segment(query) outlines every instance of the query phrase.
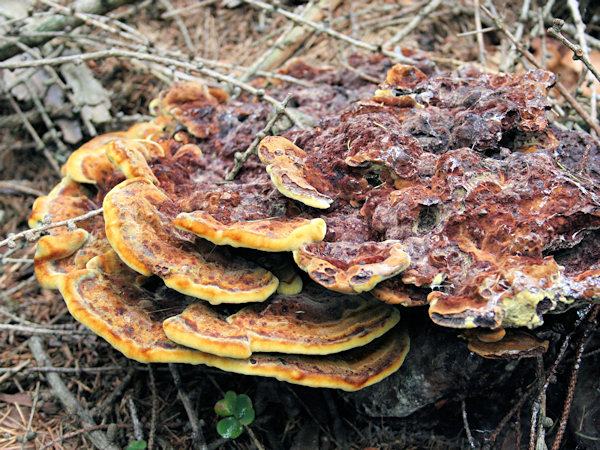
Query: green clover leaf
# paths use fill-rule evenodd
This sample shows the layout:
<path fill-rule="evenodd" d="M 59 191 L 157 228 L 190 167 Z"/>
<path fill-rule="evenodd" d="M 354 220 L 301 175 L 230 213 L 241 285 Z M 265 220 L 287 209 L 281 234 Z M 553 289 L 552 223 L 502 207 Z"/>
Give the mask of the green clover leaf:
<path fill-rule="evenodd" d="M 233 391 L 228 391 L 225 395 L 223 399 L 217 402 L 214 407 L 215 413 L 221 416 L 230 416 L 234 415 L 234 405 L 237 398 L 237 394 Z"/>
<path fill-rule="evenodd" d="M 242 425 L 248 425 L 252 423 L 255 417 L 255 412 L 252 406 L 251 398 L 244 394 L 240 394 L 235 400 L 233 404 L 233 415 L 239 420 Z"/>
<path fill-rule="evenodd" d="M 243 428 L 238 419 L 232 416 L 223 419 L 218 422 L 217 426 L 217 430 L 220 435 L 225 438 L 229 438 L 234 439 L 241 435 Z"/>

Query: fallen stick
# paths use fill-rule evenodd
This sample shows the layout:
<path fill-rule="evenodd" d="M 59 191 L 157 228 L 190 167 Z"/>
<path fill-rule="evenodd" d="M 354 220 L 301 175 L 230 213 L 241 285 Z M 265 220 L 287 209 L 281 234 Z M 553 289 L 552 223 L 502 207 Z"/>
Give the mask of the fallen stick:
<path fill-rule="evenodd" d="M 87 428 L 97 426 L 89 411 L 82 406 L 68 389 L 62 380 L 59 374 L 54 372 L 46 372 L 45 376 L 51 388 L 54 395 L 66 409 L 67 413 L 78 417 L 81 423 Z M 43 342 L 41 338 L 34 336 L 29 339 L 28 344 L 32 354 L 39 366 L 53 366 L 44 349 Z M 109 442 L 105 434 L 97 429 L 85 433 L 96 447 L 105 450 L 118 450 L 117 446 Z"/>

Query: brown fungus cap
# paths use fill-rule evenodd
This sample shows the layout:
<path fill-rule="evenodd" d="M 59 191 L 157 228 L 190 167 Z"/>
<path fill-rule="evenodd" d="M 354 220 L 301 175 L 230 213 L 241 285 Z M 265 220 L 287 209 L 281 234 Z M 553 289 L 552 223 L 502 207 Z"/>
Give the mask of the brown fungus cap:
<path fill-rule="evenodd" d="M 419 84 L 427 80 L 428 76 L 416 67 L 402 64 L 397 64 L 387 71 L 386 78 L 382 85 L 382 89 L 393 89 L 399 94 L 413 93 Z"/>
<path fill-rule="evenodd" d="M 31 215 L 28 220 L 28 224 L 31 228 L 41 225 L 48 217 L 51 223 L 58 222 L 76 217 L 84 214 L 97 208 L 97 203 L 90 199 L 91 193 L 85 187 L 78 183 L 68 176 L 66 176 L 52 189 L 48 195 L 37 198 L 34 202 Z M 49 230 L 51 234 L 59 234 L 67 227 L 60 227 Z"/>
<path fill-rule="evenodd" d="M 115 167 L 108 159 L 105 152 L 105 146 L 113 141 L 125 138 L 128 136 L 127 132 L 115 132 L 98 136 L 85 144 L 72 153 L 63 167 L 63 172 L 79 183 L 95 184 L 104 182 L 115 171 Z"/>
<path fill-rule="evenodd" d="M 73 260 L 68 262 L 71 264 L 64 264 L 65 259 L 71 256 L 81 248 L 85 244 L 88 239 L 89 233 L 82 229 L 77 229 L 71 232 L 67 232 L 57 235 L 50 235 L 42 237 L 37 243 L 34 258 L 34 265 L 36 277 L 41 285 L 47 289 L 57 289 L 58 287 L 60 278 L 65 275 L 74 268 Z"/>
<path fill-rule="evenodd" d="M 371 290 L 380 282 L 396 275 L 406 269 L 410 263 L 410 256 L 404 251 L 400 241 L 391 241 L 358 243 L 344 242 L 324 242 L 304 245 L 294 252 L 294 258 L 299 267 L 307 272 L 313 280 L 331 290 L 344 293 L 358 293 Z"/>
<path fill-rule="evenodd" d="M 386 303 L 402 305 L 407 307 L 427 305 L 427 299 L 428 289 L 419 288 L 413 285 L 402 283 L 402 273 L 394 277 L 385 280 L 377 284 L 370 292 L 376 298 Z"/>
<path fill-rule="evenodd" d="M 166 195 L 149 181 L 142 178 L 135 178 L 124 181 L 111 190 L 104 199 L 104 215 L 108 240 L 124 262 L 137 272 L 147 276 L 154 274 L 162 278 L 167 286 L 187 295 L 206 300 L 213 304 L 263 301 L 277 289 L 278 281 L 270 272 L 246 261 L 238 259 L 227 259 L 219 250 L 208 244 L 199 242 L 195 245 L 178 233 L 171 220 L 165 213 L 174 207 Z"/>
<path fill-rule="evenodd" d="M 189 213 L 180 213 L 173 223 L 179 228 L 193 233 L 218 245 L 229 245 L 235 247 L 242 247 L 272 252 L 291 251 L 296 249 L 303 244 L 322 240 L 326 232 L 326 225 L 323 219 L 317 218 L 313 219 L 291 218 L 272 218 L 224 224 L 205 211 L 196 211 Z"/>
<path fill-rule="evenodd" d="M 162 362 L 204 364 L 224 370 L 241 374 L 274 377 L 280 380 L 312 387 L 325 387 L 353 391 L 375 383 L 395 372 L 401 365 L 409 349 L 409 336 L 398 330 L 393 331 L 365 346 L 333 355 L 311 356 L 257 353 L 246 359 L 228 358 L 203 352 L 179 345 L 168 339 L 163 330 L 160 319 L 154 311 L 160 310 L 166 299 L 153 297 L 148 291 L 136 286 L 137 275 L 122 263 L 113 251 L 89 261 L 88 268 L 72 272 L 63 279 L 60 290 L 72 315 L 128 357 L 143 363 Z"/>
<path fill-rule="evenodd" d="M 380 338 L 365 346 L 335 354 L 322 356 L 267 354 L 258 353 L 247 359 L 237 359 L 225 358 L 219 359 L 215 356 L 213 360 L 206 363 L 224 370 L 243 374 L 273 377 L 279 380 L 311 387 L 316 387 L 340 389 L 346 391 L 354 391 L 364 388 L 380 381 L 397 371 L 401 366 L 409 350 L 410 341 L 408 336 L 405 332 L 396 329 Z"/>
<path fill-rule="evenodd" d="M 267 165 L 266 169 L 273 183 L 282 195 L 300 202 L 308 206 L 320 209 L 326 209 L 330 207 L 333 199 L 326 195 L 319 192 L 306 178 L 304 171 L 304 161 L 307 155 L 304 151 L 285 138 L 276 136 L 267 136 L 259 144 L 258 154 L 262 162 Z"/>
<path fill-rule="evenodd" d="M 111 345 L 128 357 L 143 363 L 158 362 L 187 362 L 195 364 L 204 362 L 203 353 L 177 345 L 165 336 L 160 322 L 153 319 L 148 311 L 148 307 L 153 304 L 145 292 L 133 283 L 136 273 L 123 265 L 121 272 L 104 273 L 98 268 L 75 271 L 66 276 L 59 287 L 71 314 L 95 333 L 107 340 Z"/>
<path fill-rule="evenodd" d="M 216 88 L 208 88 L 203 83 L 193 82 L 177 83 L 168 90 L 162 92 L 149 106 L 158 113 L 172 117 L 175 121 L 173 128 L 182 125 L 194 136 L 201 138 L 206 138 L 219 132 L 220 128 L 219 121 L 219 114 L 215 114 L 228 99 L 228 95 L 223 90 Z"/>
<path fill-rule="evenodd" d="M 526 358 L 539 356 L 545 353 L 548 349 L 549 341 L 540 339 L 528 333 L 518 330 L 508 330 L 502 338 L 490 341 L 488 334 L 479 330 L 467 330 L 461 335 L 468 340 L 468 346 L 469 350 L 484 358 L 493 359 L 503 359 Z"/>
<path fill-rule="evenodd" d="M 62 169 L 63 173 L 79 183 L 104 185 L 117 169 L 107 155 L 108 145 L 126 139 L 140 140 L 149 142 L 153 139 L 157 140 L 164 137 L 162 119 L 155 119 L 155 121 L 135 124 L 126 131 L 109 133 L 98 136 L 80 147 L 71 154 Z M 162 150 L 152 149 L 143 153 L 147 160 L 150 154 L 155 154 Z M 147 143 L 145 147 L 152 148 L 151 144 Z M 120 159 L 116 154 L 115 159 Z"/>
<path fill-rule="evenodd" d="M 396 309 L 375 300 L 369 300 L 356 296 L 327 293 L 321 288 L 307 291 L 295 296 L 277 295 L 268 302 L 249 306 L 228 317 L 220 317 L 204 304 L 196 303 L 190 306 L 180 315 L 165 320 L 163 327 L 168 337 L 178 343 L 210 353 L 236 358 L 245 358 L 256 352 L 274 352 L 298 354 L 330 354 L 365 345 L 390 330 L 399 320 L 399 313 Z"/>
<path fill-rule="evenodd" d="M 105 146 L 107 156 L 110 162 L 119 168 L 126 178 L 134 178 L 141 177 L 147 179 L 157 185 L 158 181 L 148 164 L 147 159 L 163 157 L 165 156 L 164 150 L 155 142 L 149 141 L 126 139 L 112 141 Z"/>

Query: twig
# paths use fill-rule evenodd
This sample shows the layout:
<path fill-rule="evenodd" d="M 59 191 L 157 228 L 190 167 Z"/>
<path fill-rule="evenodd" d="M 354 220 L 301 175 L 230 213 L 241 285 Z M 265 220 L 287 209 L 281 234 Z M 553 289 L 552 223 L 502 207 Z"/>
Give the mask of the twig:
<path fill-rule="evenodd" d="M 122 57 L 154 62 L 168 66 L 178 67 L 197 72 L 214 79 L 237 87 L 255 96 L 260 97 L 275 106 L 281 102 L 267 94 L 263 94 L 262 90 L 240 81 L 232 77 L 204 67 L 204 64 L 200 63 L 195 64 L 172 58 L 163 57 L 146 53 L 117 49 L 110 49 L 100 51 L 82 54 L 42 59 L 31 61 L 20 61 L 0 62 L 0 69 L 10 69 L 32 67 L 38 67 L 50 65 L 61 65 L 65 63 L 82 63 L 83 61 L 99 59 L 111 57 Z M 300 129 L 305 129 L 297 115 L 289 110 L 284 112 L 292 122 Z"/>
<path fill-rule="evenodd" d="M 158 400 L 156 390 L 156 386 L 153 368 L 151 364 L 148 364 L 148 369 L 150 389 L 151 389 L 152 401 L 150 428 L 148 443 L 148 450 L 153 450 L 156 431 L 157 418 Z"/>
<path fill-rule="evenodd" d="M 578 344 L 575 360 L 573 364 L 566 398 L 559 423 L 559 427 L 552 446 L 552 450 L 559 450 L 567 424 L 573 400 L 574 392 L 581 364 L 583 352 L 588 339 L 593 329 L 591 325 L 595 323 L 596 318 L 600 309 L 599 305 L 595 305 L 586 320 L 588 326 L 584 330 Z"/>
<path fill-rule="evenodd" d="M 534 56 L 518 42 L 512 34 L 508 31 L 500 18 L 492 13 L 489 9 L 482 5 L 481 8 L 489 17 L 493 19 L 498 29 L 502 31 L 525 58 L 537 68 L 541 68 L 541 66 Z M 589 115 L 569 92 L 565 86 L 560 82 L 556 82 L 556 88 L 565 99 L 590 127 L 595 131 L 597 135 L 600 135 L 600 127 Z"/>
<path fill-rule="evenodd" d="M 258 145 L 262 139 L 268 135 L 272 128 L 284 112 L 287 105 L 292 97 L 289 93 L 280 104 L 274 108 L 274 114 L 261 131 L 257 133 L 253 141 L 247 149 L 242 153 L 237 153 L 234 155 L 235 163 L 231 170 L 227 175 L 225 179 L 227 181 L 232 181 L 243 166 L 245 162 L 251 154 L 255 153 Z"/>
<path fill-rule="evenodd" d="M 192 430 L 192 439 L 194 448 L 198 448 L 203 450 L 207 449 L 203 433 L 201 428 L 194 408 L 188 396 L 184 391 L 178 369 L 176 364 L 169 363 L 169 368 L 174 381 L 174 383 L 178 391 L 178 396 L 186 411 Z"/>
<path fill-rule="evenodd" d="M 18 283 L 9 289 L 5 290 L 5 291 L 0 293 L 0 297 L 3 299 L 9 298 L 13 294 L 25 288 L 25 287 L 33 285 L 36 281 L 36 277 L 34 273 L 31 276 L 24 280 Z"/>
<path fill-rule="evenodd" d="M 269 70 L 273 68 L 280 67 L 299 47 L 313 32 L 305 26 L 292 25 L 283 33 L 278 38 L 271 46 L 268 51 L 257 57 L 255 61 L 242 73 L 239 79 L 246 82 L 250 79 L 262 69 Z M 339 4 L 341 0 L 335 0 L 332 2 L 328 0 L 321 0 L 316 4 L 309 2 L 303 10 L 301 14 L 302 18 L 316 23 L 322 21 L 325 15 L 325 8 L 330 7 L 336 8 Z"/>
<path fill-rule="evenodd" d="M 382 80 L 371 76 L 353 67 L 342 59 L 340 58 L 336 58 L 336 61 L 343 67 L 347 70 L 355 74 L 361 78 L 369 82 L 377 85 L 381 83 Z"/>
<path fill-rule="evenodd" d="M 96 367 L 92 367 L 86 368 L 78 367 L 72 368 L 47 366 L 49 367 L 31 367 L 21 371 L 24 373 L 45 372 L 68 373 L 73 373 L 77 374 L 82 373 L 95 373 L 106 372 L 119 371 L 124 368 L 118 366 Z M 14 373 L 15 368 L 6 368 L 0 367 L 0 373 Z"/>
<path fill-rule="evenodd" d="M 0 181 L 0 189 L 12 190 L 26 194 L 36 196 L 42 196 L 46 194 L 41 191 L 18 183 L 16 180 L 8 180 L 6 181 Z"/>
<path fill-rule="evenodd" d="M 113 403 L 121 396 L 133 377 L 136 372 L 136 367 L 131 367 L 118 385 L 110 390 L 110 392 L 101 404 L 91 409 L 92 416 L 102 418 L 107 415 Z"/>
<path fill-rule="evenodd" d="M 25 85 L 30 97 L 33 101 L 36 109 L 40 115 L 44 124 L 48 128 L 51 137 L 59 151 L 63 152 L 63 153 L 67 151 L 67 147 L 64 143 L 59 137 L 58 132 L 54 123 L 50 118 L 37 93 L 34 89 L 33 90 L 27 82 Z"/>
<path fill-rule="evenodd" d="M 479 61 L 485 68 L 486 64 L 486 54 L 483 39 L 482 27 L 480 11 L 480 7 L 479 0 L 474 0 L 474 6 L 475 12 L 474 17 L 477 34 L 476 33 L 476 38 L 478 46 L 479 57 Z M 525 1 L 528 2 L 528 0 Z"/>
<path fill-rule="evenodd" d="M 421 22 L 430 14 L 438 8 L 441 4 L 443 0 L 433 0 L 427 4 L 424 8 L 420 9 L 419 11 L 408 24 L 387 42 L 384 45 L 384 47 L 389 47 L 393 46 L 399 42 L 403 39 L 415 29 L 416 29 Z"/>
<path fill-rule="evenodd" d="M 293 21 L 310 27 L 321 33 L 327 34 L 335 38 L 349 43 L 357 47 L 383 54 L 398 62 L 405 64 L 416 64 L 413 60 L 405 57 L 398 53 L 384 49 L 383 46 L 373 45 L 350 37 L 342 33 L 338 32 L 320 24 L 313 22 L 273 4 L 269 4 L 258 0 L 243 0 L 244 2 L 265 10 L 270 12 L 274 12 L 282 15 Z M 441 3 L 441 0 L 436 0 L 431 3 Z"/>
<path fill-rule="evenodd" d="M 87 13 L 103 14 L 111 10 L 131 2 L 133 0 L 98 0 L 94 1 L 84 0 L 77 0 L 71 4 L 71 10 Z M 53 14 L 34 29 L 37 31 L 50 31 L 63 30 L 69 27 L 73 27 L 83 24 L 83 20 L 74 16 L 62 16 Z M 3 61 L 22 52 L 20 48 L 14 43 L 8 43 L 0 47 L 0 61 Z M 38 37 L 23 37 L 18 39 L 18 42 L 22 43 L 30 47 L 36 47 L 48 41 L 51 38 L 40 36 Z"/>
<path fill-rule="evenodd" d="M 15 314 L 5 309 L 0 307 L 0 315 L 3 315 L 21 324 L 30 326 L 34 327 L 38 327 L 52 329 L 72 329 L 77 326 L 75 324 L 53 325 L 48 324 L 42 325 L 32 322 L 22 318 Z"/>
<path fill-rule="evenodd" d="M 165 7 L 167 11 L 171 11 L 172 13 L 168 18 L 173 18 L 183 37 L 185 43 L 188 49 L 192 53 L 194 53 L 194 46 L 191 40 L 188 30 L 179 13 L 175 9 L 169 0 L 159 0 L 161 4 Z"/>
<path fill-rule="evenodd" d="M 23 123 L 25 127 L 36 143 L 37 149 L 42 151 L 44 155 L 56 173 L 60 174 L 60 168 L 57 163 L 50 154 L 46 148 L 43 141 L 40 137 L 35 129 L 27 118 L 22 111 L 10 92 L 4 91 L 5 97 L 7 97 L 11 106 L 17 114 Z"/>
<path fill-rule="evenodd" d="M 538 394 L 532 404 L 532 411 L 530 423 L 530 429 L 529 450 L 536 450 L 538 443 L 543 443 L 544 434 L 543 421 L 538 419 L 541 409 L 545 410 L 546 392 L 551 376 L 547 377 L 545 382 L 543 382 L 543 378 L 544 369 L 542 356 L 541 355 L 537 357 L 536 376 L 537 383 L 533 385 L 538 389 Z M 559 358 L 555 359 L 555 363 L 550 372 L 553 376 L 558 363 L 556 362 L 561 360 L 569 344 L 564 342 L 559 352 Z"/>
<path fill-rule="evenodd" d="M 73 438 L 78 436 L 82 434 L 86 434 L 95 431 L 110 427 L 111 426 L 116 426 L 122 428 L 128 428 L 132 426 L 131 424 L 101 424 L 67 433 L 51 441 L 39 448 L 39 450 L 44 450 L 48 449 L 65 440 Z"/>
<path fill-rule="evenodd" d="M 517 26 L 514 35 L 517 40 L 521 41 L 523 34 L 525 24 L 528 18 L 528 14 L 530 7 L 530 0 L 524 0 L 522 4 Z M 511 71 L 515 57 L 515 49 L 511 48 L 506 58 L 502 62 L 500 66 L 500 70 L 504 72 Z"/>
<path fill-rule="evenodd" d="M 600 74 L 592 64 L 587 55 L 584 51 L 581 45 L 575 45 L 564 36 L 561 31 L 564 25 L 564 21 L 561 19 L 555 19 L 552 27 L 547 29 L 548 33 L 557 39 L 561 41 L 561 43 L 570 49 L 574 54 L 574 58 L 581 60 L 592 74 L 600 81 Z"/>
<path fill-rule="evenodd" d="M 590 73 L 600 82 L 600 75 L 594 66 L 589 61 L 590 50 L 585 38 L 585 28 L 579 9 L 579 3 L 575 0 L 567 0 L 576 27 L 577 37 L 580 43 L 580 52 L 568 46 L 574 53 L 574 58 L 581 60 L 590 72 L 584 71 L 582 79 L 589 79 L 591 86 L 590 115 L 596 124 L 597 122 L 597 94 L 596 85 L 593 79 L 589 74 Z M 560 23 L 555 20 L 551 29 L 556 32 L 556 34 L 561 35 L 560 30 Z M 561 40 L 563 43 L 566 38 Z"/>
<path fill-rule="evenodd" d="M 463 398 L 461 401 L 461 406 L 463 423 L 469 444 L 470 444 L 471 448 L 476 448 L 476 445 L 473 437 L 471 432 L 467 416 L 465 401 Z"/>
<path fill-rule="evenodd" d="M 347 446 L 347 441 L 346 434 L 342 422 L 340 418 L 340 414 L 336 407 L 332 394 L 330 390 L 323 390 L 323 396 L 327 405 L 333 428 L 333 433 L 335 437 L 337 444 L 343 448 Z"/>
<path fill-rule="evenodd" d="M 488 27 L 477 30 L 477 29 L 469 31 L 458 33 L 455 35 L 458 37 L 462 37 L 469 36 L 477 34 L 487 33 L 492 31 L 496 31 L 496 27 L 491 26 L 493 27 Z"/>
<path fill-rule="evenodd" d="M 24 450 L 26 444 L 28 440 L 28 435 L 31 429 L 32 422 L 34 417 L 37 406 L 39 391 L 40 384 L 39 379 L 36 384 L 32 405 L 29 418 L 23 438 L 21 445 L 21 450 Z"/>
<path fill-rule="evenodd" d="M 547 37 L 544 31 L 544 22 L 543 9 L 540 7 L 538 7 L 538 24 L 534 27 L 534 31 L 531 32 L 534 33 L 539 29 L 539 34 L 541 41 L 541 67 L 545 70 L 547 66 L 548 53 L 547 44 Z M 538 35 L 538 34 L 534 34 L 534 37 Z"/>
<path fill-rule="evenodd" d="M 244 428 L 249 434 L 257 449 L 258 450 L 265 450 L 261 443 L 258 440 L 252 429 L 248 426 L 245 425 Z"/>
<path fill-rule="evenodd" d="M 130 413 L 131 421 L 132 419 L 134 438 L 138 441 L 142 441 L 144 436 L 143 437 L 143 432 L 141 423 L 138 418 L 137 411 L 135 404 L 131 396 L 128 399 L 128 404 Z"/>
<path fill-rule="evenodd" d="M 19 372 L 25 367 L 32 362 L 30 361 L 32 360 L 24 360 L 16 366 L 11 368 L 7 368 L 6 372 L 3 373 L 5 374 L 0 375 L 0 383 L 4 382 L 7 379 L 13 375 Z"/>
<path fill-rule="evenodd" d="M 78 335 L 92 335 L 93 333 L 89 331 L 69 330 L 64 330 L 48 329 L 40 327 L 30 327 L 21 325 L 7 324 L 0 324 L 0 331 L 11 331 L 27 335 L 42 335 L 46 334 L 53 335 L 69 336 Z"/>
<path fill-rule="evenodd" d="M 544 6 L 543 11 L 544 23 L 546 27 L 552 27 L 554 18 L 553 19 L 550 13 L 551 8 L 554 2 L 553 0 L 548 0 L 547 4 L 551 7 Z M 585 34 L 585 40 L 589 46 L 596 49 L 600 49 L 600 40 L 589 35 L 590 34 Z M 575 26 L 566 22 L 562 30 L 571 36 L 576 36 L 577 32 Z M 535 13 L 529 12 L 530 17 Z"/>
<path fill-rule="evenodd" d="M 51 0 L 37 0 L 50 7 L 66 16 L 72 16 L 83 21 L 87 25 L 96 27 L 102 30 L 120 36 L 118 37 L 127 38 L 142 44 L 147 44 L 148 40 L 134 29 L 116 20 L 112 19 L 108 16 L 103 14 L 96 14 L 92 12 L 81 12 L 62 5 Z M 120 30 L 107 25 L 107 22 L 113 22 Z"/>
<path fill-rule="evenodd" d="M 33 264 L 34 260 L 33 259 L 23 258 L 13 258 L 2 256 L 0 258 L 0 265 L 3 265 L 9 263 L 18 263 Z"/>
<path fill-rule="evenodd" d="M 45 375 L 54 395 L 62 404 L 69 414 L 76 415 L 85 427 L 96 427 L 97 425 L 94 421 L 89 411 L 82 406 L 68 389 L 58 373 L 48 372 Z M 28 344 L 32 354 L 36 360 L 37 364 L 41 366 L 52 366 L 51 362 L 44 349 L 42 338 L 35 336 L 30 338 Z M 107 450 L 118 450 L 118 447 L 110 443 L 103 432 L 96 429 L 85 433 L 96 447 Z"/>
<path fill-rule="evenodd" d="M 5 239 L 0 242 L 0 247 L 7 245 L 10 249 L 17 245 L 15 241 L 24 238 L 29 242 L 34 242 L 36 239 L 36 235 L 41 232 L 58 227 L 64 226 L 71 227 L 77 222 L 85 220 L 100 214 L 104 211 L 102 207 L 79 216 L 61 221 L 43 225 L 15 234 L 11 234 Z"/>
<path fill-rule="evenodd" d="M 525 402 L 534 391 L 536 387 L 535 383 L 526 391 L 524 395 L 519 396 L 519 400 L 515 404 L 509 411 L 502 419 L 498 425 L 489 437 L 488 436 L 487 442 L 492 446 L 504 427 L 509 421 L 522 407 Z M 517 416 L 517 422 L 519 421 Z"/>
<path fill-rule="evenodd" d="M 182 13 L 188 14 L 204 7 L 209 6 L 215 3 L 220 0 L 205 0 L 180 8 L 171 10 L 160 15 L 161 19 L 166 19 Z"/>
<path fill-rule="evenodd" d="M 592 311 L 593 305 L 588 305 L 575 323 L 572 331 L 566 335 L 552 366 L 549 371 L 543 384 L 540 383 L 538 394 L 535 399 L 532 406 L 532 413 L 530 435 L 530 442 L 529 449 L 532 450 L 536 448 L 536 429 L 538 421 L 537 420 L 543 399 L 550 383 L 555 374 L 557 368 L 564 358 L 574 333 L 585 319 Z M 541 369 L 543 371 L 543 365 Z"/>
<path fill-rule="evenodd" d="M 36 36 L 41 35 L 49 37 L 60 37 L 64 39 L 75 40 L 83 40 L 95 45 L 98 48 L 104 49 L 107 44 L 135 51 L 140 48 L 140 44 L 129 43 L 100 36 L 94 36 L 85 34 L 73 33 L 62 32 L 25 32 L 19 33 L 19 36 Z M 310 88 L 314 87 L 313 83 L 287 75 L 263 70 L 253 70 L 253 74 L 263 77 L 277 79 Z M 230 64 L 218 61 L 195 56 L 192 61 L 196 63 L 201 63 L 209 67 L 240 71 L 244 72 L 249 70 L 249 67 L 236 64 Z M 190 56 L 176 50 L 161 49 L 154 47 L 144 49 L 149 53 L 176 58 L 182 58 L 186 59 Z M 10 84 L 6 89 L 10 90 L 14 87 L 30 78 L 34 71 L 32 70 L 26 72 Z M 49 111 L 54 115 L 68 115 L 71 111 L 70 107 L 62 107 Z M 0 125 L 12 123 L 7 121 L 7 116 L 0 119 Z M 56 57 L 61 52 L 54 52 L 46 57 Z M 118 120 L 126 120 L 127 117 L 134 117 L 132 116 L 122 116 Z M 24 114 L 37 114 L 36 111 L 29 111 Z M 139 119 L 135 119 L 136 121 L 149 119 L 142 117 Z"/>

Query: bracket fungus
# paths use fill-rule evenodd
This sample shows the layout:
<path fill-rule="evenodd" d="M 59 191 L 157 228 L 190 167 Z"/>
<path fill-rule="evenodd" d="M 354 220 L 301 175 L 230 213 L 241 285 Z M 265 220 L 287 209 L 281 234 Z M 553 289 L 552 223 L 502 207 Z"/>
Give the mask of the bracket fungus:
<path fill-rule="evenodd" d="M 336 353 L 364 345 L 381 336 L 397 324 L 399 320 L 399 312 L 376 301 L 353 296 L 324 294 L 324 290 L 314 290 L 293 296 L 278 295 L 266 304 L 250 305 L 227 317 L 222 316 L 199 302 L 192 304 L 181 313 L 164 321 L 163 327 L 168 337 L 183 345 L 218 355 L 236 358 L 246 358 L 257 352 L 269 352 L 322 355 Z"/>
<path fill-rule="evenodd" d="M 262 162 L 266 164 L 266 170 L 280 193 L 289 198 L 297 200 L 305 205 L 320 209 L 328 209 L 334 199 L 319 192 L 307 179 L 305 172 L 304 161 L 307 155 L 304 151 L 285 138 L 279 137 L 265 137 L 260 143 L 258 154 Z"/>
<path fill-rule="evenodd" d="M 324 238 L 326 231 L 326 225 L 323 219 L 317 218 L 312 220 L 299 218 L 271 218 L 223 224 L 205 211 L 196 211 L 189 213 L 180 213 L 173 223 L 179 228 L 193 233 L 217 245 L 229 245 L 233 247 L 241 247 L 273 252 L 293 251 L 304 244 L 316 241 L 320 241 Z"/>
<path fill-rule="evenodd" d="M 344 242 L 307 244 L 294 251 L 294 258 L 299 267 L 306 271 L 313 280 L 333 291 L 348 293 L 359 293 L 372 290 L 379 282 L 392 277 L 403 271 L 409 266 L 410 258 L 408 254 L 404 252 L 399 241 L 391 241 L 356 243 Z"/>
<path fill-rule="evenodd" d="M 126 264 L 139 273 L 146 276 L 157 275 L 163 279 L 166 285 L 182 293 L 208 301 L 213 304 L 226 303 L 241 303 L 266 300 L 277 288 L 279 280 L 268 271 L 249 262 L 238 259 L 228 258 L 217 250 L 212 250 L 207 244 L 195 246 L 179 236 L 171 220 L 163 210 L 172 209 L 169 198 L 149 181 L 143 178 L 132 178 L 121 183 L 113 188 L 106 196 L 103 203 L 107 238 L 115 250 Z M 201 253 L 197 247 L 203 248 L 205 252 Z"/>
<path fill-rule="evenodd" d="M 334 102 L 323 102 L 324 95 L 304 95 L 298 111 L 313 116 L 315 127 L 265 137 L 232 183 L 220 183 L 235 161 L 235 154 L 245 149 L 263 127 L 268 107 L 193 83 L 175 84 L 151 104 L 158 116 L 125 132 L 99 136 L 73 153 L 63 168 L 65 178 L 49 195 L 36 200 L 29 225 L 72 218 L 103 206 L 103 215 L 78 223 L 79 229 L 55 228 L 39 241 L 35 257 L 36 273 L 43 286 L 60 290 L 72 315 L 129 357 L 144 362 L 179 362 L 205 364 L 238 373 L 259 375 L 307 385 L 355 390 L 381 380 L 399 368 L 408 350 L 408 337 L 397 325 L 400 306 L 428 306 L 430 319 L 442 327 L 491 329 L 471 338 L 471 347 L 528 347 L 518 333 L 498 329 L 541 326 L 544 315 L 600 298 L 600 148 L 588 135 L 552 128 L 545 115 L 554 75 L 538 70 L 521 74 L 485 74 L 467 66 L 452 73 L 394 65 L 376 95 L 341 106 L 338 87 L 319 86 Z M 367 82 L 360 89 L 347 86 L 349 98 L 360 98 Z M 286 85 L 284 89 L 296 93 L 308 88 Z M 543 341 L 532 352 L 544 351 Z"/>

